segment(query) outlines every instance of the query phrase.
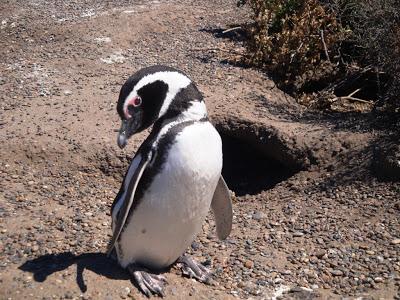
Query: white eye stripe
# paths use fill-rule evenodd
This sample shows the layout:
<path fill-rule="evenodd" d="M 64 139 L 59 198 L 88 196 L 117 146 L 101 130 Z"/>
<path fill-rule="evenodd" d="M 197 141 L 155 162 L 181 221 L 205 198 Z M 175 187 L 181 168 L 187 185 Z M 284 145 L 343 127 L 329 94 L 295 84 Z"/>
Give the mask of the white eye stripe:
<path fill-rule="evenodd" d="M 169 106 L 176 95 L 180 90 L 188 86 L 192 81 L 186 76 L 178 72 L 172 71 L 164 71 L 162 72 L 158 72 L 145 76 L 137 83 L 132 91 L 126 98 L 124 105 L 124 111 L 126 111 L 130 101 L 129 100 L 134 98 L 138 96 L 137 94 L 138 90 L 150 83 L 157 81 L 161 81 L 168 85 L 168 91 L 161 108 L 159 113 L 159 117 L 167 111 Z"/>

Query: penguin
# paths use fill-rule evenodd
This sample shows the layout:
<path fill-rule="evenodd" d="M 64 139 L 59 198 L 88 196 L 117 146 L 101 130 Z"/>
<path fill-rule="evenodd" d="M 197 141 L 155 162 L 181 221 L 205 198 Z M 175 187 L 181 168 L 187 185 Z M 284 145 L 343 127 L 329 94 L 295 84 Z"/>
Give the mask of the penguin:
<path fill-rule="evenodd" d="M 192 80 L 182 72 L 172 67 L 157 65 L 141 69 L 127 79 L 120 91 L 117 106 L 117 111 L 122 121 L 117 140 L 119 148 L 124 148 L 132 135 L 151 127 L 151 131 L 134 156 L 111 208 L 113 234 L 108 246 L 107 255 L 115 257 L 121 267 L 127 269 L 143 293 L 148 296 L 155 295 L 163 296 L 166 278 L 159 273 L 176 263 L 180 264 L 183 274 L 204 282 L 209 281 L 210 271 L 202 265 L 185 254 L 185 250 L 190 246 L 200 231 L 210 208 L 215 215 L 217 236 L 222 240 L 227 238 L 232 229 L 232 204 L 228 188 L 221 174 L 222 166 L 222 146 L 221 137 L 209 120 L 204 99 Z"/>

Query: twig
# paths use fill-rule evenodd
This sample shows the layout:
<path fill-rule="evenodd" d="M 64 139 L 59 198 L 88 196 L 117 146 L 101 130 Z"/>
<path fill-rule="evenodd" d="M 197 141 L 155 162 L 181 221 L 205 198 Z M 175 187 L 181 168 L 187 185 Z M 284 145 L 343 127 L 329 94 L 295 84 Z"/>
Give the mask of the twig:
<path fill-rule="evenodd" d="M 361 88 L 358 89 L 354 91 L 350 94 L 346 97 L 351 97 L 361 90 Z"/>
<path fill-rule="evenodd" d="M 230 28 L 223 31 L 222 30 L 222 34 L 228 33 L 228 32 L 236 30 L 241 29 L 241 26 L 237 26 L 237 27 Z"/>
<path fill-rule="evenodd" d="M 237 51 L 221 49 L 222 48 L 193 48 L 189 50 L 192 51 L 219 51 L 223 52 L 236 54 L 241 55 L 243 55 L 243 53 Z"/>
<path fill-rule="evenodd" d="M 335 102 L 342 99 L 347 100 L 359 102 L 369 104 L 373 104 L 373 101 L 370 101 L 357 98 L 353 97 L 353 95 L 354 95 L 362 89 L 360 88 L 347 95 L 349 96 L 335 97 L 336 98 L 332 99 L 332 102 Z"/>
<path fill-rule="evenodd" d="M 301 43 L 298 48 L 297 48 L 295 53 L 292 53 L 290 61 L 290 64 L 293 62 L 294 58 L 298 52 L 299 52 L 303 45 L 303 42 L 301 42 Z"/>
<path fill-rule="evenodd" d="M 370 101 L 357 98 L 348 96 L 344 97 L 341 97 L 341 98 L 353 101 L 364 103 L 369 104 L 373 104 L 373 101 Z"/>
<path fill-rule="evenodd" d="M 330 59 L 327 47 L 324 39 L 324 35 L 323 30 L 320 30 L 321 38 L 324 48 L 325 54 L 327 58 L 328 61 L 331 62 Z"/>
<path fill-rule="evenodd" d="M 358 102 L 369 104 L 373 104 L 373 101 L 370 101 L 357 98 L 348 96 L 344 96 L 342 97 L 334 97 L 336 98 L 332 99 L 332 103 L 342 99 L 344 100 L 348 100 Z"/>

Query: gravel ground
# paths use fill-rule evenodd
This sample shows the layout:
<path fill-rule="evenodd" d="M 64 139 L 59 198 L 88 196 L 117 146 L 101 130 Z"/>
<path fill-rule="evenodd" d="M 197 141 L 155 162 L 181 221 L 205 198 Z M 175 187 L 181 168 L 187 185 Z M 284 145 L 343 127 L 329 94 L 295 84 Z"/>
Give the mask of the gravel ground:
<path fill-rule="evenodd" d="M 363 116 L 334 117 L 307 112 L 281 91 L 263 74 L 257 71 L 227 63 L 232 54 L 241 51 L 242 47 L 235 34 L 222 34 L 222 30 L 246 20 L 246 10 L 236 8 L 235 1 L 80 1 L 3 1 L 0 5 L 0 92 L 1 105 L 0 124 L 0 176 L 0 299 L 110 299 L 143 298 L 127 274 L 103 254 L 111 233 L 109 209 L 131 157 L 147 133 L 139 134 L 123 152 L 117 148 L 115 129 L 119 127 L 115 107 L 120 86 L 130 74 L 141 67 L 157 63 L 178 67 L 194 79 L 205 96 L 211 117 L 226 139 L 229 135 L 255 152 L 268 153 L 271 169 L 261 168 L 240 151 L 229 161 L 230 170 L 239 174 L 235 180 L 257 173 L 257 188 L 230 182 L 234 191 L 234 227 L 231 236 L 225 242 L 217 241 L 211 214 L 189 252 L 214 271 L 212 284 L 205 285 L 183 277 L 175 266 L 166 274 L 169 284 L 166 291 L 167 299 L 250 299 L 337 299 L 344 298 L 387 299 L 400 298 L 400 184 L 396 182 L 380 182 L 369 173 L 373 148 L 383 133 L 372 129 Z M 276 183 L 276 172 L 294 165 L 295 169 L 271 188 L 265 181 Z M 245 165 L 249 174 L 240 176 L 246 170 L 236 167 Z"/>

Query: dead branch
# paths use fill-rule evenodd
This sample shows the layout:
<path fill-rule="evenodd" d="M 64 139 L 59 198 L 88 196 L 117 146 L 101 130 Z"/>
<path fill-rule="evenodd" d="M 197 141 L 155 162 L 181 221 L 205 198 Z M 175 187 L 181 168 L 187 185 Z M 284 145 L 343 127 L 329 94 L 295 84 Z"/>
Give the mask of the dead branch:
<path fill-rule="evenodd" d="M 353 97 L 345 96 L 346 97 L 341 97 L 342 99 L 349 100 L 353 101 L 358 102 L 369 104 L 373 104 L 373 101 L 370 101 L 357 98 Z"/>
<path fill-rule="evenodd" d="M 331 100 L 332 102 L 332 103 L 337 101 L 340 100 L 348 100 L 356 102 L 364 103 L 368 104 L 372 104 L 375 102 L 371 101 L 365 100 L 358 98 L 352 96 L 354 95 L 362 89 L 360 88 L 351 93 L 347 96 L 336 97 Z"/>
<path fill-rule="evenodd" d="M 296 50 L 296 52 L 292 53 L 290 61 L 290 64 L 293 62 L 294 58 L 298 52 L 299 52 L 303 45 L 303 42 L 301 42 L 299 46 Z"/>
<path fill-rule="evenodd" d="M 218 48 L 193 48 L 189 50 L 192 51 L 203 51 L 201 52 L 210 51 L 219 51 L 233 54 L 242 55 L 243 55 L 243 53 L 238 51 L 224 49 Z"/>
<path fill-rule="evenodd" d="M 320 30 L 321 38 L 323 44 L 326 57 L 329 62 L 331 62 L 328 51 L 324 38 L 324 35 L 323 30 Z"/>
<path fill-rule="evenodd" d="M 241 26 L 236 26 L 238 27 L 233 27 L 225 30 L 221 32 L 223 33 L 221 34 L 223 34 L 233 31 L 240 29 L 241 29 Z"/>
<path fill-rule="evenodd" d="M 351 97 L 357 93 L 362 89 L 360 88 L 356 90 L 349 94 L 347 97 Z"/>

